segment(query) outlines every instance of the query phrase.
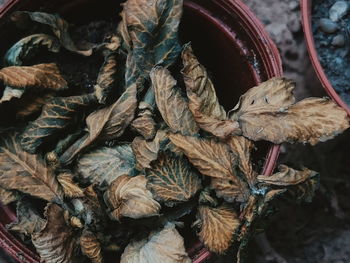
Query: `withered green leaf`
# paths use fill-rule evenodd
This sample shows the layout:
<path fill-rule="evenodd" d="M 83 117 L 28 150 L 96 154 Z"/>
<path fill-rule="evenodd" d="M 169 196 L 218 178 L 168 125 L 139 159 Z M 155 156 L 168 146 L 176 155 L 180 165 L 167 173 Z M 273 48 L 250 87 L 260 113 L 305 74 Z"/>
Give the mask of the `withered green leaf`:
<path fill-rule="evenodd" d="M 52 99 L 43 107 L 41 115 L 34 121 L 29 124 L 21 135 L 20 141 L 22 148 L 31 153 L 35 153 L 42 144 L 55 136 L 70 125 L 74 118 L 80 112 L 96 101 L 96 97 L 92 94 L 86 94 L 86 95 L 67 97 L 57 97 Z"/>
<path fill-rule="evenodd" d="M 166 132 L 163 130 L 159 130 L 156 135 L 154 139 L 152 141 L 148 141 L 140 137 L 135 137 L 131 145 L 133 151 L 135 156 L 136 162 L 136 168 L 140 170 L 142 170 L 146 168 L 151 168 L 150 163 L 155 160 L 157 159 L 159 150 L 160 150 L 163 141 L 167 139 Z"/>
<path fill-rule="evenodd" d="M 69 172 L 63 172 L 57 176 L 57 179 L 60 184 L 61 185 L 65 196 L 71 198 L 73 198 L 84 197 L 84 193 L 83 189 L 78 186 L 73 180 L 73 174 Z"/>
<path fill-rule="evenodd" d="M 57 199 L 61 199 L 63 195 L 60 186 L 52 173 L 45 165 L 39 156 L 28 153 L 22 150 L 15 138 L 15 136 L 2 136 L 0 147 L 0 186 L 9 190 L 16 190 L 49 201 Z"/>
<path fill-rule="evenodd" d="M 323 98 L 308 98 L 294 104 L 294 98 L 291 93 L 294 86 L 291 82 L 284 79 L 274 78 L 252 89 L 255 93 L 250 91 L 241 97 L 239 104 L 234 108 L 232 118 L 238 121 L 242 130 L 244 136 L 252 140 L 266 140 L 278 144 L 285 142 L 300 142 L 314 144 L 320 141 L 325 141 L 332 138 L 349 127 L 349 121 L 346 112 L 329 99 Z"/>
<path fill-rule="evenodd" d="M 75 263 L 79 261 L 77 257 L 77 238 L 72 230 L 72 228 L 66 224 L 64 217 L 64 210 L 59 207 L 58 205 L 49 203 L 46 209 L 45 214 L 47 221 L 44 227 L 38 232 L 32 234 L 32 240 L 33 244 L 41 258 L 42 261 L 48 263 L 55 263 L 59 262 L 64 263 Z"/>
<path fill-rule="evenodd" d="M 122 135 L 127 127 L 133 119 L 137 105 L 137 89 L 138 85 L 134 84 L 127 89 L 116 102 L 109 106 L 93 112 L 87 117 L 86 121 L 88 133 L 80 139 L 75 142 L 60 158 L 61 162 L 68 163 L 72 161 L 76 155 L 96 140 L 111 140 L 117 138 Z"/>
<path fill-rule="evenodd" d="M 183 239 L 176 229 L 174 223 L 168 223 L 161 231 L 152 233 L 148 238 L 140 241 L 135 241 L 130 243 L 125 249 L 121 257 L 121 263 L 142 263 L 155 262 L 178 263 L 190 263 L 191 261 L 187 254 L 185 250 L 184 243 Z"/>
<path fill-rule="evenodd" d="M 23 198 L 17 202 L 16 214 L 17 216 L 17 222 L 14 222 L 6 226 L 9 230 L 18 232 L 26 236 L 30 236 L 32 234 L 41 230 L 45 224 L 45 220 L 41 217 L 39 212 L 33 207 L 32 203 L 27 200 Z"/>
<path fill-rule="evenodd" d="M 229 248 L 233 241 L 234 234 L 238 229 L 240 225 L 240 221 L 235 211 L 227 205 L 222 205 L 216 208 L 208 206 L 200 206 L 198 209 L 197 218 L 199 219 L 200 231 L 198 235 L 200 239 L 209 250 L 216 253 L 223 253 Z"/>
<path fill-rule="evenodd" d="M 161 153 L 157 160 L 153 162 L 150 169 L 146 169 L 147 181 L 148 179 L 147 187 L 154 195 L 157 200 L 162 202 L 168 206 L 172 206 L 177 203 L 186 201 L 193 197 L 201 187 L 201 182 L 200 175 L 194 170 L 190 166 L 185 158 L 170 154 L 165 154 Z"/>
<path fill-rule="evenodd" d="M 263 183 L 272 185 L 283 186 L 296 185 L 301 183 L 317 175 L 318 173 L 314 171 L 304 168 L 301 171 L 293 169 L 285 165 L 279 165 L 278 170 L 280 171 L 270 176 L 259 175 L 257 178 L 260 183 Z"/>
<path fill-rule="evenodd" d="M 80 238 L 80 243 L 81 249 L 84 255 L 85 255 L 90 259 L 92 263 L 102 263 L 103 259 L 101 251 L 101 245 L 99 241 L 94 233 L 88 230 L 84 230 Z"/>
<path fill-rule="evenodd" d="M 3 82 L 5 86 L 9 86 L 12 88 L 22 88 L 37 87 L 50 90 L 58 90 L 67 89 L 67 83 L 62 77 L 56 64 L 52 63 L 47 64 L 39 64 L 32 66 L 13 66 L 2 68 L 0 71 L 0 81 Z"/>
<path fill-rule="evenodd" d="M 188 103 L 187 102 L 176 85 L 176 80 L 171 76 L 169 71 L 163 67 L 157 66 L 151 71 L 150 76 L 155 94 L 156 103 L 161 114 L 164 120 L 169 127 L 173 132 L 180 132 L 183 134 L 187 134 L 192 135 L 198 133 L 198 128 L 196 124 L 192 114 L 188 107 Z"/>
<path fill-rule="evenodd" d="M 5 188 L 0 187 L 0 201 L 3 205 L 7 205 L 13 202 L 18 200 L 19 196 L 15 191 L 5 189 Z"/>
<path fill-rule="evenodd" d="M 131 148 L 129 144 L 126 144 L 113 147 L 104 147 L 98 148 L 87 153 L 83 155 L 78 159 L 77 164 L 77 169 L 80 175 L 84 181 L 91 183 L 106 184 L 108 185 L 114 180 L 118 177 L 124 174 L 131 174 L 134 168 L 135 164 L 135 158 Z"/>
<path fill-rule="evenodd" d="M 103 104 L 105 103 L 107 98 L 111 93 L 115 87 L 116 81 L 117 64 L 116 55 L 112 53 L 112 54 L 107 55 L 103 64 L 100 69 L 98 76 L 96 85 L 94 87 L 95 93 L 99 103 Z"/>
<path fill-rule="evenodd" d="M 92 49 L 84 50 L 80 50 L 73 41 L 70 36 L 68 31 L 69 25 L 65 20 L 61 18 L 56 14 L 49 14 L 41 12 L 37 12 L 17 11 L 12 14 L 11 19 L 14 22 L 19 26 L 31 27 L 32 25 L 31 21 L 46 25 L 50 27 L 52 31 L 59 40 L 63 47 L 70 51 L 86 56 L 90 56 L 92 53 Z"/>
<path fill-rule="evenodd" d="M 10 48 L 6 53 L 4 57 L 5 65 L 10 66 L 22 66 L 23 62 L 29 59 L 39 51 L 44 48 L 50 51 L 55 53 L 59 52 L 60 48 L 60 43 L 57 38 L 46 34 L 34 34 L 21 39 Z"/>
<path fill-rule="evenodd" d="M 122 175 L 113 181 L 106 191 L 104 195 L 104 199 L 110 210 L 111 210 L 109 214 L 112 219 L 118 220 L 122 217 L 138 218 L 147 217 L 155 215 L 159 213 L 161 207 L 159 203 L 154 200 L 152 194 L 146 187 L 147 180 L 144 175 L 139 175 L 135 177 L 132 177 L 128 175 Z"/>

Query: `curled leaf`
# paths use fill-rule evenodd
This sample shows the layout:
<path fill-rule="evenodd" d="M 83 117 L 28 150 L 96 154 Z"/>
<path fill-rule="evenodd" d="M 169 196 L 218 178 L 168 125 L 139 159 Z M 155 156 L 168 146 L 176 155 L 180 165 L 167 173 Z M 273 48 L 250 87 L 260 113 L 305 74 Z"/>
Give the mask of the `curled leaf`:
<path fill-rule="evenodd" d="M 16 117 L 20 119 L 23 119 L 41 110 L 43 106 L 44 105 L 53 98 L 53 93 L 42 94 L 40 95 L 35 93 L 29 92 L 24 94 L 22 98 L 20 103 L 17 108 Z"/>
<path fill-rule="evenodd" d="M 151 168 L 146 170 L 148 183 L 147 184 L 147 188 L 151 190 L 157 200 L 163 202 L 168 206 L 172 206 L 177 203 L 186 201 L 193 197 L 201 187 L 201 182 L 200 175 L 190 167 L 188 162 L 183 157 L 167 154 L 161 154 L 156 161 L 152 163 Z"/>
<path fill-rule="evenodd" d="M 22 134 L 20 140 L 21 146 L 27 151 L 31 153 L 36 152 L 41 145 L 56 136 L 60 132 L 68 127 L 71 123 L 76 115 L 83 110 L 96 101 L 96 97 L 92 94 L 81 95 L 83 96 L 61 97 L 57 97 L 48 102 L 43 108 L 40 116 L 34 121 L 30 123 Z"/>
<path fill-rule="evenodd" d="M 315 172 L 306 168 L 302 169 L 301 171 L 295 170 L 285 165 L 279 165 L 278 170 L 280 171 L 270 176 L 266 176 L 260 175 L 257 178 L 260 183 L 263 183 L 272 185 L 283 186 L 296 185 L 301 183 L 309 179 L 310 178 L 315 177 L 318 173 Z"/>
<path fill-rule="evenodd" d="M 0 201 L 3 205 L 7 205 L 13 202 L 18 200 L 19 196 L 15 191 L 8 190 L 4 188 L 0 187 Z"/>
<path fill-rule="evenodd" d="M 167 69 L 158 66 L 151 71 L 150 76 L 155 94 L 156 103 L 161 114 L 164 120 L 169 127 L 173 132 L 180 132 L 183 134 L 187 134 L 192 135 L 197 133 L 198 129 L 192 114 L 188 107 L 188 103 L 182 96 L 180 92 L 176 86 L 176 80 L 172 77 Z"/>
<path fill-rule="evenodd" d="M 15 139 L 15 136 L 3 136 L 0 146 L 0 186 L 9 190 L 16 190 L 49 201 L 62 198 L 63 194 L 59 184 L 51 172 L 45 165 L 39 156 L 28 153 L 23 151 Z"/>
<path fill-rule="evenodd" d="M 39 87 L 44 89 L 53 90 L 58 90 L 67 89 L 67 82 L 64 80 L 59 71 L 56 64 L 52 63 L 47 64 L 39 64 L 32 66 L 13 66 L 2 68 L 0 71 L 0 81 L 4 83 L 4 85 L 9 86 L 12 88 L 18 88 Z"/>
<path fill-rule="evenodd" d="M 37 12 L 17 11 L 12 14 L 11 19 L 15 23 L 20 26 L 23 25 L 26 27 L 30 27 L 32 23 L 30 21 L 36 22 L 50 27 L 52 31 L 59 40 L 63 47 L 70 51 L 86 56 L 90 56 L 92 53 L 92 49 L 84 50 L 80 50 L 73 41 L 70 36 L 68 31 L 69 25 L 65 20 L 61 18 L 56 14 L 49 14 L 41 12 Z"/>
<path fill-rule="evenodd" d="M 198 235 L 200 239 L 209 250 L 216 253 L 223 253 L 229 248 L 233 241 L 234 234 L 238 229 L 240 225 L 240 221 L 236 213 L 233 209 L 226 205 L 222 205 L 216 208 L 205 206 L 200 206 L 198 209 L 197 217 L 200 221 L 200 231 Z"/>
<path fill-rule="evenodd" d="M 131 124 L 131 128 L 142 135 L 145 139 L 149 140 L 153 139 L 156 133 L 156 124 L 153 117 L 153 113 L 150 109 L 146 108 L 139 112 L 138 116 L 136 119 L 135 118 Z"/>
<path fill-rule="evenodd" d="M 23 38 L 13 45 L 6 53 L 4 57 L 5 64 L 8 66 L 21 66 L 24 62 L 32 57 L 36 53 L 44 47 L 48 50 L 55 53 L 59 52 L 60 48 L 60 43 L 57 38 L 46 34 L 34 34 Z"/>
<path fill-rule="evenodd" d="M 73 174 L 72 174 L 69 172 L 66 172 L 59 174 L 57 177 L 58 182 L 61 184 L 63 190 L 66 197 L 73 198 L 84 197 L 84 193 L 82 189 L 73 181 Z"/>
<path fill-rule="evenodd" d="M 61 162 L 68 163 L 72 161 L 76 155 L 96 140 L 111 140 L 117 138 L 122 135 L 127 127 L 133 119 L 137 105 L 137 86 L 136 84 L 129 87 L 116 102 L 109 106 L 93 112 L 87 117 L 86 121 L 88 133 L 80 139 L 75 142 L 60 158 Z"/>
<path fill-rule="evenodd" d="M 288 193 L 294 198 L 299 201 L 304 202 L 311 202 L 316 190 L 318 189 L 320 180 L 319 176 L 314 176 L 302 183 L 297 185 L 288 187 Z"/>
<path fill-rule="evenodd" d="M 3 92 L 3 94 L 0 100 L 0 104 L 1 103 L 12 100 L 14 98 L 21 98 L 24 92 L 24 89 L 20 89 L 12 88 L 8 86 L 7 86 Z"/>
<path fill-rule="evenodd" d="M 81 249 L 84 255 L 85 255 L 90 259 L 92 263 L 102 263 L 103 259 L 101 251 L 101 247 L 100 243 L 95 234 L 90 231 L 86 230 L 84 230 L 81 237 L 80 238 L 80 243 Z"/>
<path fill-rule="evenodd" d="M 66 224 L 64 217 L 64 212 L 58 205 L 54 204 L 49 204 L 46 209 L 45 214 L 47 222 L 40 232 L 34 233 L 32 236 L 32 240 L 33 244 L 41 258 L 41 260 L 47 263 L 69 263 L 78 262 L 77 255 L 77 239 L 74 234 L 71 227 Z"/>
<path fill-rule="evenodd" d="M 161 231 L 152 233 L 148 238 L 140 241 L 135 241 L 129 244 L 125 249 L 121 257 L 121 263 L 145 263 L 149 262 L 184 263 L 190 263 L 192 259 L 190 259 L 185 251 L 184 243 L 183 239 L 176 229 L 174 223 L 168 223 Z"/>
<path fill-rule="evenodd" d="M 226 202 L 231 202 L 229 203 L 236 201 L 240 202 L 244 202 L 248 199 L 249 195 L 248 185 L 243 181 L 241 180 L 233 180 L 230 178 L 215 178 L 213 177 L 210 184 L 211 188 L 215 190 L 217 197 L 223 198 Z"/>
<path fill-rule="evenodd" d="M 102 147 L 91 151 L 83 155 L 78 159 L 77 164 L 77 169 L 80 175 L 84 181 L 91 183 L 105 184 L 109 185 L 113 181 L 120 176 L 124 174 L 131 174 L 133 169 L 135 165 L 135 158 L 130 145 L 125 144 L 112 147 Z"/>
<path fill-rule="evenodd" d="M 111 210 L 110 215 L 112 219 L 118 220 L 122 217 L 139 218 L 152 216 L 158 214 L 161 208 L 159 203 L 154 200 L 152 194 L 146 187 L 147 180 L 145 176 L 141 175 L 134 177 L 126 175 L 122 175 L 113 181 L 105 193 L 104 196 L 105 201 Z"/>

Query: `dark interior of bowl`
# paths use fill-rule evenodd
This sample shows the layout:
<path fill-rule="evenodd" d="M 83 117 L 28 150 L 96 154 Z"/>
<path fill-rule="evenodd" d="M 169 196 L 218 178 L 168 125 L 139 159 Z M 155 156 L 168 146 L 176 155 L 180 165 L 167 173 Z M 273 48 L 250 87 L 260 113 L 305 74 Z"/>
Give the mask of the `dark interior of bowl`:
<path fill-rule="evenodd" d="M 185 1 L 184 15 L 181 23 L 180 36 L 183 43 L 191 41 L 194 50 L 199 59 L 207 68 L 215 85 L 220 102 L 228 110 L 234 107 L 240 97 L 245 91 L 254 86 L 260 81 L 268 79 L 268 74 L 261 57 L 257 45 L 252 40 L 238 17 L 221 7 L 218 3 L 226 1 L 192 0 L 194 1 Z M 74 1 L 64 0 L 46 1 L 32 0 L 30 1 L 21 1 L 15 6 L 15 10 L 27 10 L 53 12 L 58 13 L 70 22 L 79 25 L 95 20 L 101 20 L 113 16 L 121 10 L 118 1 L 114 0 L 97 1 L 93 0 L 80 0 Z M 5 18 L 0 23 L 0 33 L 1 39 L 0 55 L 2 56 L 7 49 L 20 38 L 24 36 Z M 263 166 L 265 157 L 271 144 L 263 143 L 258 143 L 254 158 L 258 170 Z M 13 219 L 9 215 L 9 211 L 3 211 L 0 218 L 2 223 L 7 223 Z M 185 237 L 187 247 L 191 247 L 195 240 L 194 236 Z M 187 236 L 189 231 L 185 231 Z"/>

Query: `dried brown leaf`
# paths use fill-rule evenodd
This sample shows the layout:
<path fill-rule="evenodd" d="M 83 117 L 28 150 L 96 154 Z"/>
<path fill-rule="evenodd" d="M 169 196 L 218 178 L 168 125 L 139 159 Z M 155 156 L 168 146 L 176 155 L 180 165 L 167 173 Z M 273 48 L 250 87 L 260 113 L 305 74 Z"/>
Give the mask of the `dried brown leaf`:
<path fill-rule="evenodd" d="M 238 201 L 239 202 L 245 202 L 247 199 L 249 195 L 248 185 L 244 182 L 242 180 L 238 180 L 238 182 L 229 178 L 211 178 L 211 188 L 215 190 L 217 197 L 223 198 L 225 201 L 230 202 Z"/>
<path fill-rule="evenodd" d="M 152 141 L 148 141 L 140 137 L 135 137 L 132 143 L 132 149 L 135 155 L 136 161 L 136 168 L 140 170 L 147 168 L 151 168 L 150 163 L 155 160 L 157 159 L 159 150 L 160 150 L 161 144 L 167 137 L 165 131 L 161 130 L 159 130 L 156 135 L 154 139 Z"/>
<path fill-rule="evenodd" d="M 188 103 L 187 102 L 176 85 L 176 80 L 172 77 L 167 69 L 158 66 L 151 71 L 150 76 L 155 94 L 156 103 L 161 114 L 164 120 L 169 127 L 173 132 L 180 132 L 184 134 L 192 135 L 198 133 L 198 128 L 196 124 L 192 114 L 188 107 Z"/>
<path fill-rule="evenodd" d="M 5 86 L 9 86 L 12 88 L 20 88 L 37 87 L 45 89 L 54 90 L 62 90 L 68 88 L 67 83 L 62 77 L 56 64 L 52 63 L 48 64 L 40 64 L 32 66 L 13 66 L 2 68 L 0 71 L 0 81 L 4 83 Z"/>
<path fill-rule="evenodd" d="M 299 201 L 306 202 L 311 202 L 316 190 L 318 189 L 320 180 L 319 176 L 314 176 L 302 183 L 297 185 L 288 187 L 288 191 L 291 196 L 297 200 Z"/>
<path fill-rule="evenodd" d="M 12 100 L 14 98 L 21 98 L 24 92 L 24 89 L 20 89 L 12 88 L 8 86 L 4 89 L 3 94 L 0 100 L 0 103 L 6 102 Z"/>
<path fill-rule="evenodd" d="M 61 199 L 63 195 L 60 186 L 50 170 L 46 167 L 44 162 L 40 158 L 39 156 L 27 153 L 28 152 L 23 151 L 15 139 L 15 136 L 3 136 L 0 146 L 0 186 L 9 190 L 17 190 L 45 200 L 50 201 L 57 199 Z"/>
<path fill-rule="evenodd" d="M 32 236 L 32 240 L 33 244 L 41 258 L 42 261 L 46 263 L 73 263 L 79 261 L 76 256 L 77 254 L 77 239 L 74 234 L 71 227 L 66 224 L 64 217 L 64 212 L 58 205 L 54 204 L 49 204 L 46 209 L 45 214 L 47 222 L 40 232 L 34 233 Z"/>
<path fill-rule="evenodd" d="M 19 197 L 17 193 L 13 191 L 5 189 L 5 188 L 0 187 L 0 201 L 3 205 L 7 205 L 17 200 Z"/>
<path fill-rule="evenodd" d="M 304 168 L 301 171 L 293 169 L 285 165 L 279 165 L 278 170 L 280 171 L 270 176 L 259 175 L 257 178 L 260 183 L 271 184 L 269 185 L 286 186 L 299 184 L 317 175 L 318 173 L 314 171 Z"/>
<path fill-rule="evenodd" d="M 157 200 L 162 202 L 168 206 L 172 206 L 177 203 L 186 201 L 193 197 L 201 187 L 201 181 L 200 174 L 191 168 L 187 160 L 182 157 L 170 154 L 165 154 L 161 153 L 157 160 L 153 162 L 150 169 L 146 169 L 147 181 L 148 179 L 147 188 L 151 190 Z"/>
<path fill-rule="evenodd" d="M 66 197 L 73 198 L 84 197 L 84 192 L 73 180 L 73 174 L 72 174 L 69 172 L 66 172 L 59 174 L 57 177 L 58 182 L 60 183 L 64 192 L 64 194 Z"/>
<path fill-rule="evenodd" d="M 236 213 L 233 209 L 226 205 L 222 205 L 215 208 L 207 206 L 199 206 L 197 216 L 200 221 L 201 228 L 198 234 L 200 239 L 209 250 L 216 253 L 223 253 L 231 246 L 233 239 L 234 234 L 240 226 L 240 221 Z"/>
<path fill-rule="evenodd" d="M 144 263 L 153 262 L 176 263 L 190 263 L 191 261 L 187 254 L 185 250 L 184 243 L 183 239 L 176 229 L 174 223 L 168 223 L 161 231 L 152 233 L 148 238 L 140 241 L 135 241 L 129 244 L 125 249 L 121 257 L 121 263 Z"/>
<path fill-rule="evenodd" d="M 104 196 L 105 201 L 111 211 L 110 214 L 111 219 L 118 220 L 122 217 L 139 218 L 152 216 L 158 214 L 161 208 L 159 203 L 154 200 L 152 194 L 146 187 L 147 180 L 145 176 L 141 175 L 134 177 L 126 175 L 122 175 L 112 182 L 105 193 Z"/>
<path fill-rule="evenodd" d="M 36 94 L 34 94 L 30 92 L 28 93 L 27 93 L 22 97 L 21 102 L 16 104 L 17 108 L 16 117 L 22 119 L 27 117 L 34 113 L 39 112 L 45 104 L 46 104 L 54 97 L 53 93 L 41 94 L 42 95 Z"/>
<path fill-rule="evenodd" d="M 131 128 L 140 134 L 147 140 L 152 140 L 156 134 L 156 124 L 153 118 L 153 113 L 149 108 L 145 108 L 140 111 L 137 118 L 133 120 L 131 124 Z M 143 103 L 141 102 L 139 106 L 139 110 L 140 109 L 140 105 Z"/>
<path fill-rule="evenodd" d="M 101 251 L 101 247 L 100 243 L 95 234 L 88 230 L 84 230 L 80 238 L 80 244 L 82 252 L 85 255 L 90 259 L 92 263 L 102 263 L 103 259 Z"/>

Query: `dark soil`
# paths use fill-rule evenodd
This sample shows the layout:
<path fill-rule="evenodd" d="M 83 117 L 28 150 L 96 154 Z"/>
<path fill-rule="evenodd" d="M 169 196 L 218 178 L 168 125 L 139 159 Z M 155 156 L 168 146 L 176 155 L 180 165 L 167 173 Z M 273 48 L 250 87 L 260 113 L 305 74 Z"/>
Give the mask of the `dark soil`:
<path fill-rule="evenodd" d="M 337 0 L 318 0 L 312 2 L 312 21 L 314 38 L 320 61 L 332 85 L 338 93 L 349 106 L 350 104 L 350 31 L 350 12 L 336 23 L 339 29 L 333 33 L 326 33 L 321 30 L 319 24 L 321 18 L 329 18 L 329 9 Z M 336 35 L 343 35 L 345 38 L 345 44 L 340 47 L 335 46 L 331 44 L 333 39 Z"/>

